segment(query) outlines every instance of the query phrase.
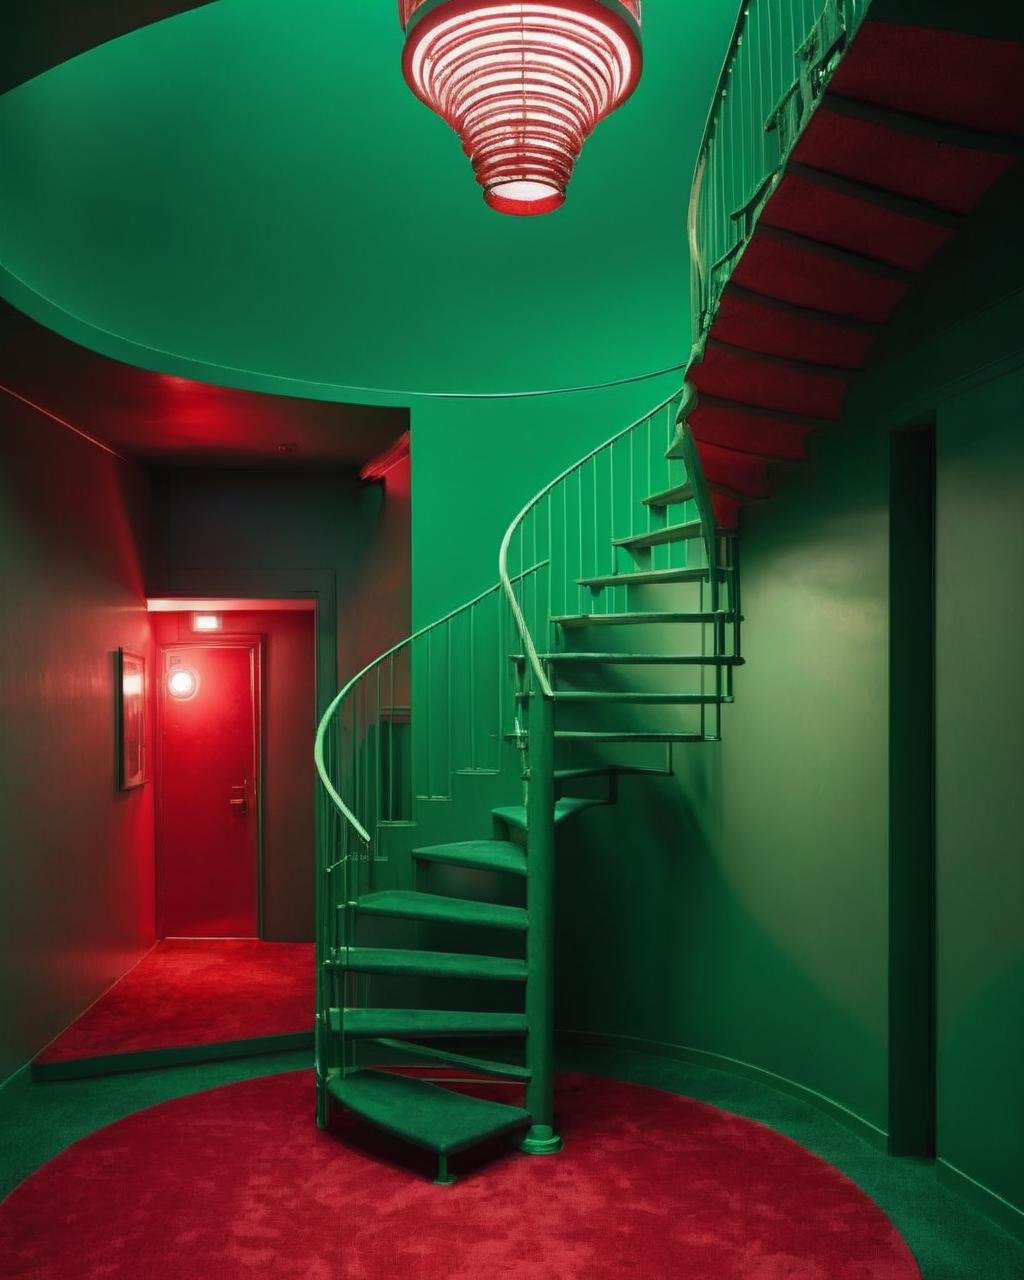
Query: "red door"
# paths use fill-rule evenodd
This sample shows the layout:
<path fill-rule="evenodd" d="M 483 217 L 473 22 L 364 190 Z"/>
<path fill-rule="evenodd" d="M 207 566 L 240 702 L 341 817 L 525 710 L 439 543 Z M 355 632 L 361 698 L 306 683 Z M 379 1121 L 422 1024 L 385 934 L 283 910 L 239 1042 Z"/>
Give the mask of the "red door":
<path fill-rule="evenodd" d="M 259 732 L 259 641 L 234 637 L 223 642 L 168 646 L 163 650 L 160 709 L 157 908 L 159 934 L 165 937 L 255 937 L 258 933 L 258 797 L 256 792 Z"/>

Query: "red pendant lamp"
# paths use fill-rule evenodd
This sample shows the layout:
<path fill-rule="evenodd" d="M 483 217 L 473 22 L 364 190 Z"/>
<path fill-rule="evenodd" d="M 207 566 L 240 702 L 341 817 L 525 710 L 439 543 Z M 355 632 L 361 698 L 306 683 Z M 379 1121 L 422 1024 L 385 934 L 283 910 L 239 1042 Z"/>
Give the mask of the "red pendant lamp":
<path fill-rule="evenodd" d="M 490 207 L 517 216 L 547 213 L 559 207 L 583 144 L 596 125 L 630 96 L 641 74 L 640 0 L 399 0 L 400 17 L 406 36 L 402 69 L 412 91 L 458 133 Z"/>

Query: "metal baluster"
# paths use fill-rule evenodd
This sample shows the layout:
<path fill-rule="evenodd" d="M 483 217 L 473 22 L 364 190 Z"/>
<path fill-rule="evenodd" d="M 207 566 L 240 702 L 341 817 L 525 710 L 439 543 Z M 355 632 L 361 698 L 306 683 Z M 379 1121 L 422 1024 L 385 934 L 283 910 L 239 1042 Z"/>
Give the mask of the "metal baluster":
<path fill-rule="evenodd" d="M 452 634 L 453 619 L 449 618 L 445 624 L 446 657 L 445 674 L 445 695 L 442 707 L 447 709 L 445 720 L 446 753 L 445 760 L 446 767 L 444 796 L 451 798 L 453 794 L 453 771 L 454 767 L 453 728 L 452 654 L 453 643 Z"/>
<path fill-rule="evenodd" d="M 475 603 L 469 610 L 469 669 L 468 676 L 469 684 L 470 744 L 470 767 L 474 770 L 478 768 L 477 745 L 476 684 L 476 607 Z"/>
<path fill-rule="evenodd" d="M 547 557 L 548 561 L 547 578 L 547 611 L 540 634 L 546 635 L 550 633 L 553 610 L 553 595 L 555 568 L 554 561 L 554 541 L 553 532 L 556 508 L 557 505 L 551 494 L 548 498 L 547 545 Z"/>
<path fill-rule="evenodd" d="M 581 578 L 585 575 L 584 564 L 584 555 L 583 514 L 584 510 L 583 493 L 582 468 L 577 468 L 575 473 L 577 480 L 577 507 L 578 529 L 578 571 L 577 578 Z M 584 588 L 577 586 L 577 611 L 581 613 L 587 611 L 583 597 Z"/>
<path fill-rule="evenodd" d="M 607 570 L 608 574 L 614 574 L 616 565 L 615 560 L 615 549 L 612 541 L 617 535 L 616 529 L 615 486 L 615 450 L 617 441 L 613 441 L 609 450 L 609 500 L 608 507 L 609 511 L 608 530 L 609 534 Z M 616 588 L 607 588 L 606 592 L 610 597 Z"/>
<path fill-rule="evenodd" d="M 376 685 L 376 766 L 374 770 L 374 826 L 369 828 L 374 834 L 375 840 L 379 840 L 378 829 L 380 822 L 380 798 L 381 774 L 384 770 L 384 726 L 383 705 L 380 700 L 380 662 L 374 668 L 374 674 Z M 394 708 L 390 709 L 388 723 L 394 716 Z"/>
<path fill-rule="evenodd" d="M 386 801 L 387 821 L 396 821 L 394 802 L 395 788 L 395 776 L 397 765 L 394 734 L 396 717 L 395 712 L 395 687 L 394 672 L 395 656 L 393 653 L 388 660 L 389 702 L 392 709 L 388 737 L 388 787 Z"/>
<path fill-rule="evenodd" d="M 432 705 L 433 679 L 432 630 L 428 630 L 425 637 L 426 641 L 425 688 L 425 718 L 426 767 L 427 779 L 426 794 L 430 797 L 434 796 L 433 775 L 433 709 Z"/>
<path fill-rule="evenodd" d="M 537 633 L 538 629 L 539 607 L 539 570 L 535 570 L 531 575 L 531 582 L 533 601 L 533 634 Z M 533 510 L 532 527 L 532 551 L 531 566 L 535 566 L 538 561 L 538 553 L 537 522 L 539 517 L 540 503 L 536 503 Z"/>

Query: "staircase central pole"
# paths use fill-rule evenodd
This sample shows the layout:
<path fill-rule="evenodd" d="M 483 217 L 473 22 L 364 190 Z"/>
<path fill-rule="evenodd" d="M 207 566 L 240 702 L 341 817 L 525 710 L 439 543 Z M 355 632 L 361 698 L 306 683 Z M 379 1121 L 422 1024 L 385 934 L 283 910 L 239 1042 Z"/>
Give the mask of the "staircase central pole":
<path fill-rule="evenodd" d="M 554 896 L 555 861 L 554 708 L 552 699 L 536 687 L 528 703 L 527 858 L 527 906 L 528 910 L 526 1008 L 528 1026 L 527 1063 L 532 1075 L 526 1091 L 526 1105 L 533 1122 L 522 1142 L 522 1149 L 529 1154 L 550 1154 L 561 1150 L 562 1140 L 554 1131 L 553 1099 L 554 1081 Z"/>

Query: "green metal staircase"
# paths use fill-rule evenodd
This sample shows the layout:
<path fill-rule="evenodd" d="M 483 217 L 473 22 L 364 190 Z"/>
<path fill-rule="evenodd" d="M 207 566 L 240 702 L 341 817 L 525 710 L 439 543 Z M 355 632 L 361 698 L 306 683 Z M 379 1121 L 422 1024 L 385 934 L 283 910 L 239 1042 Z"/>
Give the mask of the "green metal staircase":
<path fill-rule="evenodd" d="M 559 475 L 528 503 L 504 534 L 496 586 L 378 658 L 344 686 L 318 729 L 317 1121 L 326 1127 L 335 1103 L 438 1156 L 438 1182 L 449 1182 L 452 1153 L 512 1133 L 527 1153 L 554 1153 L 561 1145 L 553 1110 L 554 964 L 556 830 L 571 821 L 585 840 L 588 811 L 618 802 L 642 803 L 643 791 L 673 772 L 673 752 L 718 740 L 742 650 L 737 515 L 741 505 L 768 497 L 768 464 L 801 460 L 806 433 L 840 419 L 843 395 L 877 331 L 944 237 L 922 238 L 921 227 L 951 231 L 942 202 L 970 209 L 1018 151 L 1024 113 L 984 118 L 985 95 L 944 93 L 977 64 L 977 43 L 887 17 L 865 23 L 870 0 L 744 0 L 698 154 L 689 212 L 693 349 L 682 389 Z M 1024 47 L 989 41 L 983 74 L 1006 83 L 993 102 L 1013 102 Z M 417 1064 L 477 1081 L 473 1096 L 400 1070 Z M 522 1086 L 519 1106 L 476 1096 L 486 1081 Z M 933 75 L 912 56 L 920 45 L 949 74 Z M 899 6 L 899 0 L 876 0 L 871 16 Z"/>
<path fill-rule="evenodd" d="M 488 1139 L 514 1132 L 523 1150 L 540 1155 L 561 1149 L 553 1111 L 554 881 L 557 827 L 619 799 L 620 787 L 671 773 L 673 746 L 717 739 L 739 656 L 740 619 L 734 538 L 720 534 L 684 417 L 686 396 L 680 391 L 560 475 L 529 503 L 510 526 L 500 550 L 499 585 L 371 663 L 343 689 L 319 726 L 315 755 L 322 782 L 318 900 L 317 1116 L 325 1126 L 335 1103 L 438 1156 L 438 1182 L 450 1182 L 449 1155 Z M 479 1098 L 396 1069 L 426 1062 L 523 1088 L 521 1106 Z"/>

